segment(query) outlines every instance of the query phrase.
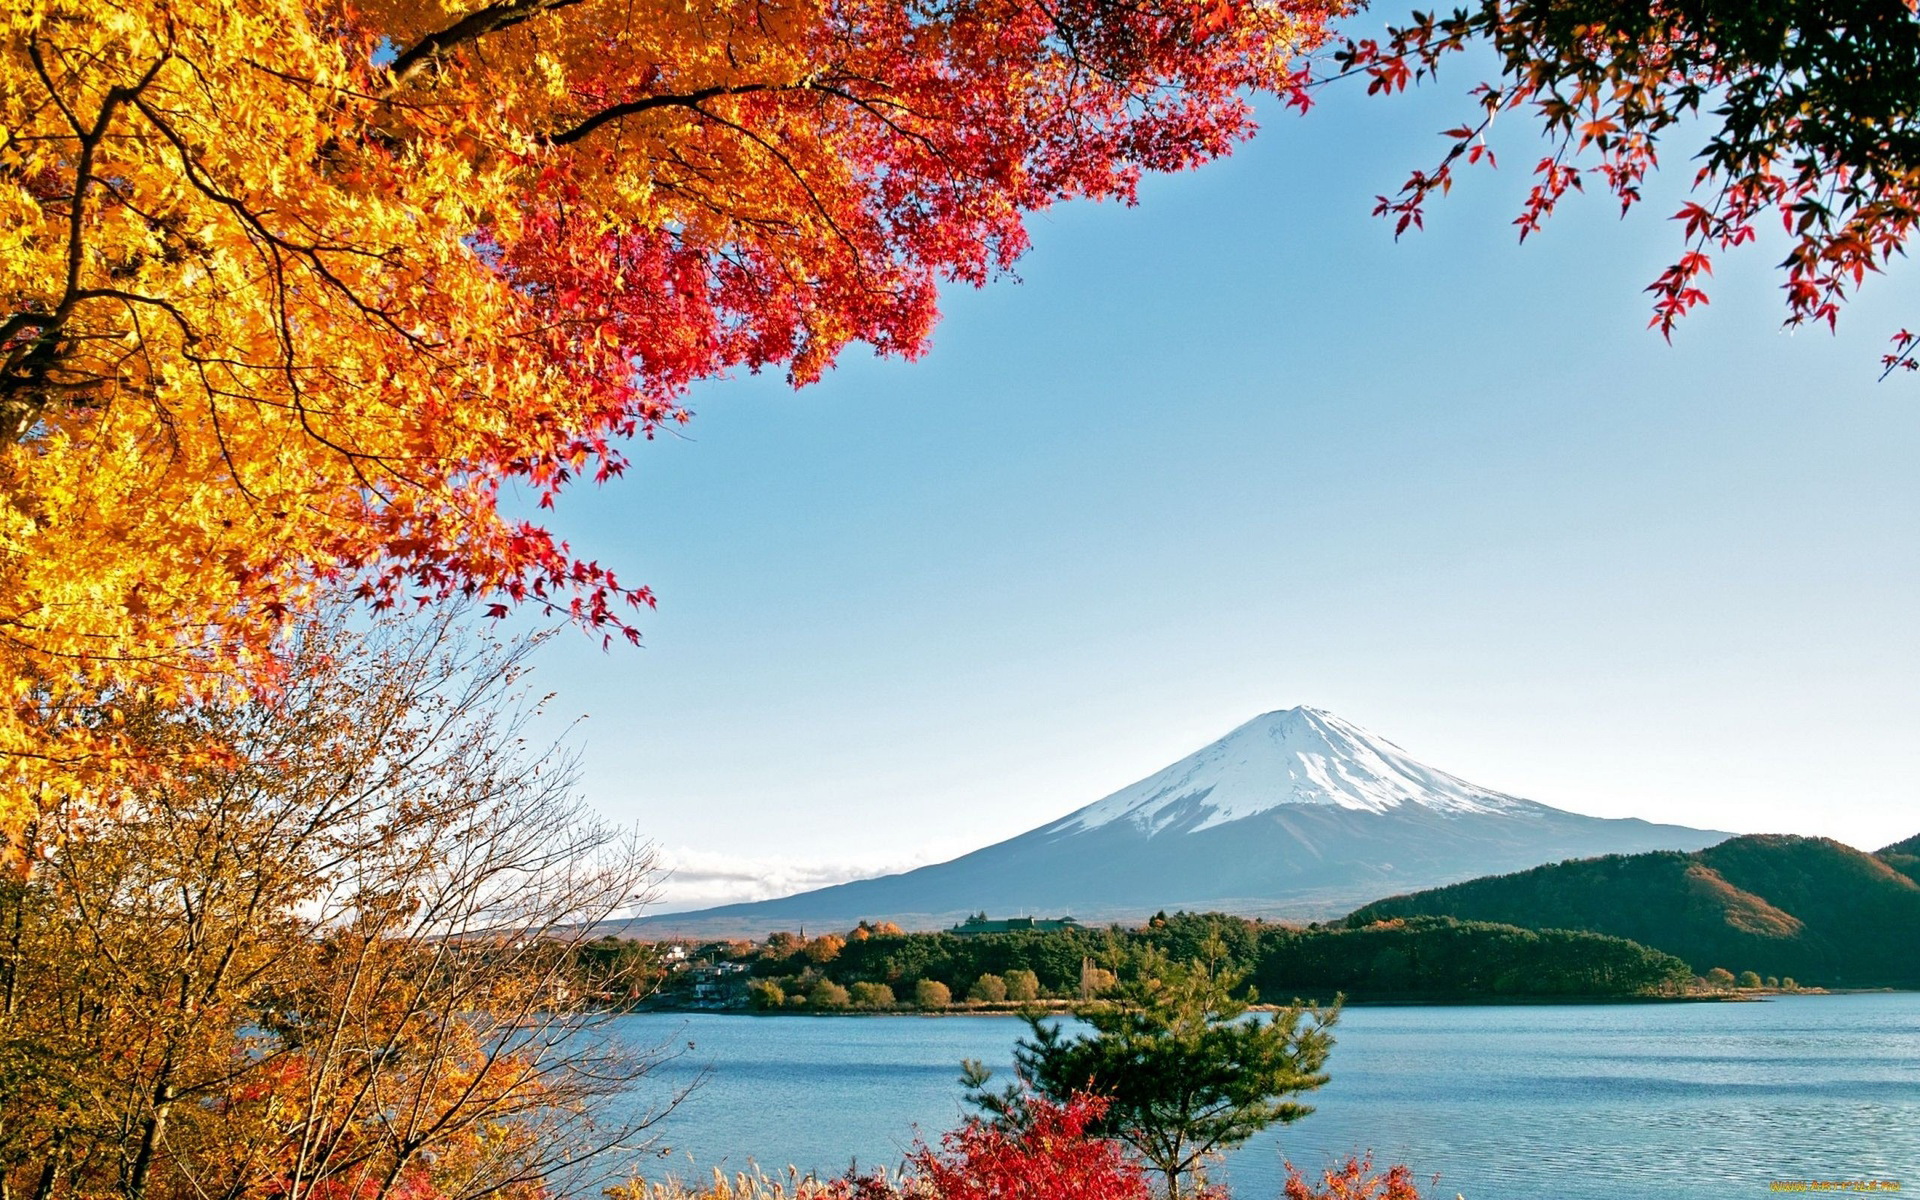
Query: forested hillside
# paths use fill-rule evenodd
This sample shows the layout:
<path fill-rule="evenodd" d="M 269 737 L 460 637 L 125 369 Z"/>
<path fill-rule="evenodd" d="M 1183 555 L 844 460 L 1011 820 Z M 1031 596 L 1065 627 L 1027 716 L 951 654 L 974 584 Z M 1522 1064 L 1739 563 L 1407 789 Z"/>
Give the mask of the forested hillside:
<path fill-rule="evenodd" d="M 1701 974 L 1715 967 L 1785 977 L 1820 986 L 1920 986 L 1920 885 L 1895 867 L 1916 862 L 1914 838 L 1872 856 L 1825 838 L 1753 834 L 1692 853 L 1660 852 L 1570 861 L 1382 900 L 1359 909 L 1346 922 L 1356 928 L 1389 919 L 1432 915 L 1504 923 L 1535 929 L 1583 930 L 1622 937 L 1677 955 Z"/>
<path fill-rule="evenodd" d="M 1920 884 L 1920 835 L 1886 846 L 1875 855 Z"/>
<path fill-rule="evenodd" d="M 1505 925 L 1438 918 L 1387 921 L 1368 928 L 1284 926 L 1223 914 L 1159 914 L 1144 926 L 959 936 L 949 933 L 905 933 L 888 926 L 863 925 L 846 937 L 830 934 L 807 940 L 785 933 L 760 944 L 736 943 L 730 960 L 745 967 L 752 980 L 742 980 L 742 995 L 759 1008 L 888 1007 L 911 1000 L 920 1008 L 1089 998 L 1159 963 L 1199 961 L 1246 976 L 1263 1000 L 1420 999 L 1623 997 L 1681 993 L 1694 974 L 1680 959 L 1619 938 L 1589 933 L 1538 932 Z"/>
<path fill-rule="evenodd" d="M 1335 993 L 1384 998 L 1588 997 L 1673 994 L 1684 991 L 1693 973 L 1680 959 L 1621 938 L 1580 932 L 1527 930 L 1508 924 L 1462 921 L 1441 917 L 1388 921 L 1360 928 L 1274 931 L 1264 938 L 1254 981 L 1262 996 L 1272 1001 L 1302 997 L 1329 1001 Z"/>

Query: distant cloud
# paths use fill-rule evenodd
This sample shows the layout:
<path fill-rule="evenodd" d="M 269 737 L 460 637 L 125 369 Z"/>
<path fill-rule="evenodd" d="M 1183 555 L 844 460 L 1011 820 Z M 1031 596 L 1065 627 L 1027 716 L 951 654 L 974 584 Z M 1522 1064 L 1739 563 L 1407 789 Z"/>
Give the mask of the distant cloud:
<path fill-rule="evenodd" d="M 725 904 L 770 899 L 853 880 L 900 872 L 934 861 L 928 855 L 906 860 L 852 862 L 797 859 L 785 856 L 747 856 L 677 847 L 662 847 L 659 853 L 662 875 L 657 887 L 658 899 L 643 910 L 648 914 L 676 912 Z"/>

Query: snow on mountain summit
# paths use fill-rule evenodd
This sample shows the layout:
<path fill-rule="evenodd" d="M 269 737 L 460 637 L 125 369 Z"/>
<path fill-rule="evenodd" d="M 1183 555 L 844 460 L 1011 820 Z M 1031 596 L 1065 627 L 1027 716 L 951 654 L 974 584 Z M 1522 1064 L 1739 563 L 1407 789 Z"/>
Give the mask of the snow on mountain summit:
<path fill-rule="evenodd" d="M 1533 802 L 1493 792 L 1417 762 L 1392 743 L 1323 710 L 1299 707 L 1257 716 L 1201 750 L 1136 783 L 1075 812 L 1047 828 L 1049 833 L 1083 832 L 1126 819 L 1150 835 L 1178 822 L 1186 832 L 1195 832 L 1285 806 L 1328 806 L 1383 814 L 1410 804 L 1439 812 L 1493 814 L 1543 808 Z"/>
<path fill-rule="evenodd" d="M 1731 835 L 1633 819 L 1589 817 L 1483 789 L 1417 762 L 1395 745 L 1319 709 L 1297 708 L 1262 715 L 1169 767 L 1063 818 L 939 863 L 763 901 L 647 919 L 648 926 L 703 940 L 801 927 L 848 928 L 852 922 L 883 917 L 916 929 L 942 929 L 978 912 L 1071 914 L 1088 924 L 1141 921 L 1155 911 L 1225 912 L 1290 920 L 1326 920 L 1378 898 L 1570 859 L 1659 850 L 1699 850 Z"/>

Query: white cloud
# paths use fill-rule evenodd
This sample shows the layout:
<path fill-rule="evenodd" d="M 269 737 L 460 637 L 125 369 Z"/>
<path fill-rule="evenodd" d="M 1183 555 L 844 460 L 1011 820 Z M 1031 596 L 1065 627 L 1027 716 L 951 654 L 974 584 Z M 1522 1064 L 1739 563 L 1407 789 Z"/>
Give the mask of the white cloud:
<path fill-rule="evenodd" d="M 738 855 L 680 847 L 663 847 L 658 851 L 662 873 L 657 885 L 658 899 L 643 910 L 648 915 L 683 911 L 725 904 L 770 899 L 853 880 L 900 872 L 934 861 L 931 856 L 921 855 L 908 860 L 851 862 L 804 859 L 775 855 Z"/>

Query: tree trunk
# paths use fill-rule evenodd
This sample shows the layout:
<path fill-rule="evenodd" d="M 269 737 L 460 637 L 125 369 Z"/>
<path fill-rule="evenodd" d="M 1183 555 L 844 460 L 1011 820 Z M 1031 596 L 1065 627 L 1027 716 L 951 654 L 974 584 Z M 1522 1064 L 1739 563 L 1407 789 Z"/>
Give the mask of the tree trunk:
<path fill-rule="evenodd" d="M 65 1154 L 65 1134 L 56 1136 L 48 1152 L 48 1156 L 34 1190 L 32 1200 L 50 1200 L 56 1187 L 64 1164 Z"/>
<path fill-rule="evenodd" d="M 158 1142 L 164 1134 L 166 1122 L 174 1097 L 169 1080 L 171 1070 L 163 1068 L 161 1082 L 156 1085 L 153 1098 L 153 1111 L 145 1123 L 138 1152 L 128 1176 L 124 1192 L 127 1200 L 143 1200 Z"/>

